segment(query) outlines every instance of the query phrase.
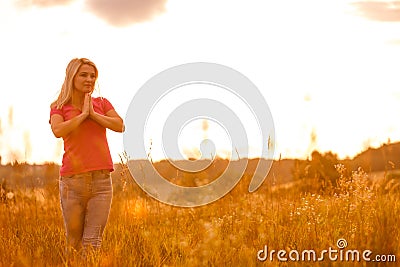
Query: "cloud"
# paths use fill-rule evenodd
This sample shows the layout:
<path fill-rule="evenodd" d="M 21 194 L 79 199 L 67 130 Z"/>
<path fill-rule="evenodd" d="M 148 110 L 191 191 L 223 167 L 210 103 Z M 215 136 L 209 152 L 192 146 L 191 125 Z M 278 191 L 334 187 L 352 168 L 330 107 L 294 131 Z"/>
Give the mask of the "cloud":
<path fill-rule="evenodd" d="M 110 24 L 116 26 L 125 26 L 131 24 L 147 21 L 164 12 L 167 0 L 116 0 L 112 1 L 108 0 L 86 0 L 86 6 L 89 11 Z"/>
<path fill-rule="evenodd" d="M 352 4 L 358 11 L 359 15 L 367 18 L 367 19 L 384 22 L 400 22 L 400 1 L 388 1 L 384 2 L 378 1 L 359 1 L 361 2 L 356 2 Z"/>
<path fill-rule="evenodd" d="M 20 8 L 28 8 L 33 6 L 40 7 L 44 7 L 42 8 L 49 7 L 58 6 L 70 4 L 76 0 L 19 0 L 15 2 L 16 6 Z"/>
<path fill-rule="evenodd" d="M 116 26 L 124 26 L 136 23 L 144 22 L 152 19 L 156 16 L 165 12 L 165 7 L 167 0 L 83 0 L 86 9 L 91 13 L 104 20 L 110 24 Z M 78 0 L 17 0 L 14 2 L 16 7 L 23 9 L 27 9 L 32 7 L 47 8 L 57 6 L 65 6 L 77 1 Z"/>

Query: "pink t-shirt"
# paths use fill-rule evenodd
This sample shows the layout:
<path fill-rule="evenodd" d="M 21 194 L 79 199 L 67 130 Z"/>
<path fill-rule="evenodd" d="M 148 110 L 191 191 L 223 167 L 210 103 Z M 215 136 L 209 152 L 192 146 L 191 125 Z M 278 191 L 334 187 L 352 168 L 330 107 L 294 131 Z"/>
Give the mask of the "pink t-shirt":
<path fill-rule="evenodd" d="M 87 118 L 77 128 L 70 132 L 67 136 L 63 137 L 64 145 L 64 151 L 60 175 L 65 176 L 96 170 L 101 170 L 105 169 L 113 171 L 113 164 L 106 136 L 106 128 L 91 119 Z M 55 114 L 61 115 L 65 121 L 69 120 L 81 113 L 81 111 L 70 104 L 66 104 L 60 109 L 52 108 L 50 112 L 50 117 Z M 99 98 L 92 98 L 93 107 L 95 112 L 104 115 L 110 110 L 115 109 L 107 99 L 98 97 Z"/>

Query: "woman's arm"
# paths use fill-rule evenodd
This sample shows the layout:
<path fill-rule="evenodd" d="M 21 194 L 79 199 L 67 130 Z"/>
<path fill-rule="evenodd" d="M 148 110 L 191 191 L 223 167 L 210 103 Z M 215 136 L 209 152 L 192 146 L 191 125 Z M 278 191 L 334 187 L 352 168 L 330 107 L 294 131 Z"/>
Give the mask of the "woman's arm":
<path fill-rule="evenodd" d="M 124 130 L 124 126 L 122 118 L 119 116 L 115 110 L 110 110 L 104 115 L 94 112 L 89 117 L 104 127 L 114 131 L 117 132 L 123 132 Z"/>
<path fill-rule="evenodd" d="M 67 121 L 64 121 L 64 119 L 61 115 L 57 114 L 53 114 L 50 119 L 51 127 L 53 133 L 57 138 L 61 137 L 65 137 L 67 135 L 73 130 L 79 126 L 90 114 L 90 106 L 91 104 L 90 99 L 90 95 L 86 93 L 84 100 L 81 114 Z"/>
<path fill-rule="evenodd" d="M 89 109 L 89 115 L 91 119 L 92 119 L 104 127 L 114 131 L 117 132 L 123 132 L 124 130 L 124 125 L 123 120 L 114 109 L 110 110 L 104 115 L 98 113 L 94 111 L 93 107 L 92 102 L 90 102 Z"/>
<path fill-rule="evenodd" d="M 64 121 L 64 119 L 61 115 L 57 114 L 52 115 L 50 120 L 51 126 L 53 133 L 57 138 L 64 137 L 70 133 L 70 132 L 76 128 L 87 118 L 88 114 L 82 113 L 68 121 Z"/>

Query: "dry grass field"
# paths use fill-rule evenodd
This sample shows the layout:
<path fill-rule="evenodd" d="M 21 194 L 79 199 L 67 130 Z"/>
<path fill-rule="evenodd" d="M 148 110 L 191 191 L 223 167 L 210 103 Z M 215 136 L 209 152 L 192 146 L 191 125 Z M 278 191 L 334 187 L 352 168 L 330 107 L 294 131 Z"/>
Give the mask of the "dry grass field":
<path fill-rule="evenodd" d="M 394 185 L 385 189 L 378 183 L 371 183 L 368 175 L 361 170 L 354 172 L 346 172 L 343 166 L 337 166 L 340 177 L 336 186 L 324 191 L 313 189 L 314 179 L 289 185 L 274 185 L 274 181 L 268 180 L 254 193 L 248 193 L 247 189 L 250 181 L 250 175 L 246 172 L 238 185 L 227 195 L 214 203 L 196 208 L 182 208 L 169 206 L 152 199 L 143 193 L 124 170 L 118 169 L 114 174 L 114 195 L 109 222 L 105 231 L 102 250 L 99 255 L 91 255 L 83 260 L 78 254 L 67 258 L 64 253 L 65 239 L 57 186 L 55 182 L 42 187 L 13 190 L 13 195 L 5 196 L 0 204 L 0 266 L 276 266 L 396 266 L 400 260 L 400 195 Z M 359 251 L 360 259 L 348 257 L 348 251 Z M 316 258 L 302 252 L 310 250 L 316 251 Z M 348 245 L 340 249 L 337 243 L 340 239 Z M 367 255 L 368 263 L 362 256 L 367 249 L 372 252 Z M 331 255 L 322 251 L 336 250 Z"/>

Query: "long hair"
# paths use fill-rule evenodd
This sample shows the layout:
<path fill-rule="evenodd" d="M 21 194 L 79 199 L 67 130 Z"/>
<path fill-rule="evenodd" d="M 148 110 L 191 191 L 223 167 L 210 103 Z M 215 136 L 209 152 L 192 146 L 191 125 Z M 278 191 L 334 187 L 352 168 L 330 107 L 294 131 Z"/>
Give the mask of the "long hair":
<path fill-rule="evenodd" d="M 97 80 L 98 74 L 98 70 L 96 66 L 93 62 L 88 59 L 84 58 L 76 58 L 71 60 L 67 66 L 65 79 L 57 99 L 50 105 L 51 108 L 55 108 L 59 109 L 63 107 L 64 105 L 70 101 L 74 87 L 74 79 L 80 67 L 85 64 L 92 66 L 95 70 L 96 81 Z"/>

